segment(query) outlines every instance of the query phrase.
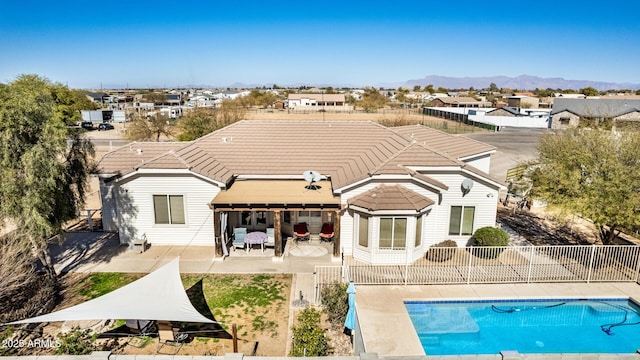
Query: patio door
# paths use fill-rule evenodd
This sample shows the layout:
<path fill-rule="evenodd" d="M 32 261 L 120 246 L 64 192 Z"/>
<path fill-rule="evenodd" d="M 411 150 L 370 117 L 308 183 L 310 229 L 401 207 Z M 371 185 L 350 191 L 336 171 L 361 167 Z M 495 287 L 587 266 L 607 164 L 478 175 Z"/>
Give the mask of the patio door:
<path fill-rule="evenodd" d="M 309 232 L 312 234 L 317 234 L 320 232 L 322 224 L 322 211 L 298 211 L 297 220 L 298 223 L 305 222 L 308 224 Z"/>
<path fill-rule="evenodd" d="M 251 231 L 255 230 L 259 230 L 263 231 L 269 226 L 273 226 L 273 217 L 271 212 L 263 211 L 242 211 L 238 213 L 240 217 L 239 221 L 240 227 L 247 227 Z"/>

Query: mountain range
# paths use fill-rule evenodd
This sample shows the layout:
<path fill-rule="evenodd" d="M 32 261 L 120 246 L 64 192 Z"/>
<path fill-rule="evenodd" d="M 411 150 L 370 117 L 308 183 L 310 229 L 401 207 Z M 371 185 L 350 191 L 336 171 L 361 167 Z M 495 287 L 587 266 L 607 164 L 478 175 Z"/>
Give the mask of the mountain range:
<path fill-rule="evenodd" d="M 324 88 L 333 87 L 359 88 L 366 86 L 381 87 L 387 89 L 394 89 L 402 87 L 412 88 L 417 85 L 423 87 L 431 84 L 436 88 L 441 87 L 449 89 L 467 89 L 471 87 L 478 89 L 488 88 L 492 82 L 499 88 L 505 88 L 522 90 L 547 89 L 570 89 L 577 90 L 587 87 L 592 87 L 600 91 L 628 89 L 634 91 L 640 89 L 640 84 L 607 82 L 587 80 L 569 80 L 562 78 L 546 78 L 528 75 L 521 75 L 516 77 L 500 76 L 472 77 L 453 77 L 430 75 L 420 79 L 415 79 L 404 81 L 369 84 L 341 84 L 319 83 L 308 83 L 282 84 L 276 81 L 264 84 L 236 82 L 226 86 L 215 86 L 204 84 L 193 84 L 174 86 L 178 88 L 218 88 L 247 89 L 264 87 L 269 88 L 276 84 L 291 88 L 298 88 L 303 86 Z M 104 86 L 111 89 L 124 88 L 120 86 Z"/>
<path fill-rule="evenodd" d="M 416 85 L 423 86 L 431 84 L 436 88 L 441 87 L 451 89 L 462 88 L 467 89 L 471 87 L 478 89 L 488 88 L 491 83 L 496 84 L 498 88 L 505 88 L 525 90 L 544 89 L 571 89 L 578 90 L 587 87 L 592 87 L 600 91 L 611 90 L 629 89 L 634 90 L 640 89 L 640 84 L 606 82 L 586 80 L 569 80 L 562 78 L 544 78 L 535 76 L 525 75 L 514 77 L 502 76 L 480 77 L 450 77 L 431 75 L 424 78 L 406 81 L 402 86 L 411 88 Z"/>

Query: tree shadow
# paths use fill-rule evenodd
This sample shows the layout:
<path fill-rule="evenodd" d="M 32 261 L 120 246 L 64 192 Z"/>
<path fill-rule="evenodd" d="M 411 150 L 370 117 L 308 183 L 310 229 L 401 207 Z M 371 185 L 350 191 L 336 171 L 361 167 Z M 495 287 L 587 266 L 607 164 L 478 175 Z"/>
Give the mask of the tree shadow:
<path fill-rule="evenodd" d="M 59 241 L 52 241 L 49 246 L 58 273 L 65 273 L 77 270 L 81 267 L 107 263 L 129 249 L 126 245 L 121 245 L 120 233 L 130 239 L 134 238 L 137 234 L 132 220 L 136 218 L 138 211 L 131 196 L 119 186 L 101 184 L 101 189 L 105 194 L 103 201 L 103 212 L 105 208 L 104 204 L 108 204 L 106 212 L 101 217 L 108 220 L 104 223 L 100 221 L 100 225 L 111 230 L 115 227 L 120 232 L 96 232 L 82 231 L 83 227 L 77 227 L 81 230 L 65 232 Z M 112 225 L 108 224 L 112 218 Z M 125 239 L 125 243 L 129 242 Z"/>
<path fill-rule="evenodd" d="M 504 208 L 499 208 L 497 214 L 498 219 L 510 227 L 533 244 L 537 246 L 552 245 L 590 245 L 594 243 L 593 235 L 575 231 L 568 224 L 561 224 L 550 226 L 548 220 L 540 217 L 526 210 L 519 210 L 515 213 L 512 209 Z"/>

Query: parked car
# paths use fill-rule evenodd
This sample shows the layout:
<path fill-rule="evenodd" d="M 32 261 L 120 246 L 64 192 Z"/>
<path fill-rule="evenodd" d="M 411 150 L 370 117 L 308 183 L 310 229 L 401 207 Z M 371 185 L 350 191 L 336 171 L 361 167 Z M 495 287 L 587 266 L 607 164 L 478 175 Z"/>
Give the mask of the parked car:
<path fill-rule="evenodd" d="M 101 123 L 100 125 L 99 123 L 98 129 L 99 131 L 103 131 L 110 130 L 114 129 L 114 126 L 112 124 L 108 123 Z"/>
<path fill-rule="evenodd" d="M 82 122 L 81 125 L 82 128 L 88 130 L 94 130 L 93 123 L 89 121 L 90 122 Z"/>

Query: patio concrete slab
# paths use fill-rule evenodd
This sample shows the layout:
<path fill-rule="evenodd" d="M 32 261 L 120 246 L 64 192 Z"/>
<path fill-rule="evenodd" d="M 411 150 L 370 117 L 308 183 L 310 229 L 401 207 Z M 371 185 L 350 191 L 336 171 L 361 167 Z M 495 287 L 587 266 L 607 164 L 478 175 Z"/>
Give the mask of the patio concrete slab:
<path fill-rule="evenodd" d="M 424 351 L 405 308 L 404 301 L 414 300 L 462 300 L 523 298 L 599 298 L 603 297 L 640 299 L 640 285 L 633 283 L 541 283 L 537 284 L 488 284 L 454 285 L 404 286 L 356 286 L 356 309 L 366 351 L 377 353 L 383 356 L 425 356 Z"/>

